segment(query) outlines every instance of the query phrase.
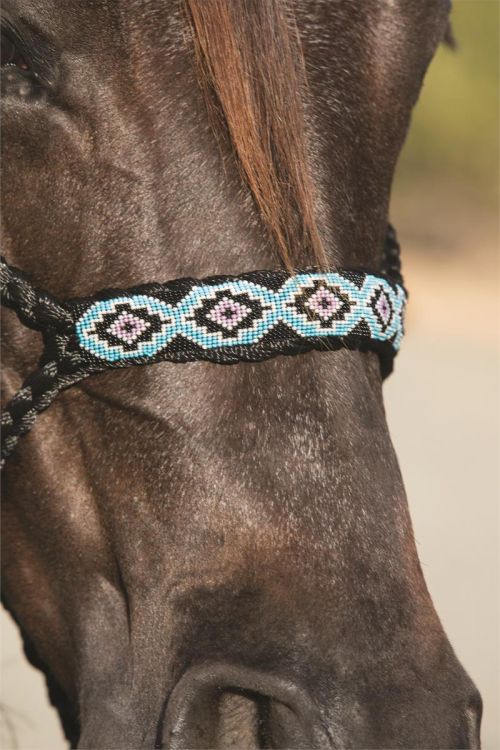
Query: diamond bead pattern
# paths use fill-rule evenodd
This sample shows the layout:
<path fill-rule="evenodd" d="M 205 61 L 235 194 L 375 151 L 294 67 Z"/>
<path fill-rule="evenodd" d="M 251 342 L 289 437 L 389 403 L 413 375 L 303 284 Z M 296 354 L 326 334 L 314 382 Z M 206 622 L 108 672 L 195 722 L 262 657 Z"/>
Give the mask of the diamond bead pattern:
<path fill-rule="evenodd" d="M 111 362 L 141 356 L 153 356 L 167 344 L 176 334 L 174 323 L 174 310 L 163 302 L 153 297 L 142 295 L 134 295 L 129 297 L 123 296 L 95 303 L 76 322 L 76 331 L 80 346 L 99 358 Z"/>
<path fill-rule="evenodd" d="M 184 280 L 184 294 L 174 302 L 168 297 L 177 281 L 163 287 L 155 286 L 155 294 L 126 294 L 94 302 L 79 315 L 76 324 L 77 341 L 81 348 L 101 360 L 114 363 L 133 358 L 161 358 L 163 350 L 192 345 L 206 351 L 226 349 L 232 347 L 253 347 L 278 335 L 288 347 L 291 340 L 297 345 L 303 340 L 364 338 L 368 341 L 389 343 L 396 353 L 403 334 L 403 317 L 406 295 L 402 287 L 379 276 L 353 271 L 334 272 L 305 272 L 290 276 L 281 272 L 258 272 L 241 277 L 221 277 L 203 281 Z M 257 277 L 261 283 L 249 280 L 247 276 Z"/>

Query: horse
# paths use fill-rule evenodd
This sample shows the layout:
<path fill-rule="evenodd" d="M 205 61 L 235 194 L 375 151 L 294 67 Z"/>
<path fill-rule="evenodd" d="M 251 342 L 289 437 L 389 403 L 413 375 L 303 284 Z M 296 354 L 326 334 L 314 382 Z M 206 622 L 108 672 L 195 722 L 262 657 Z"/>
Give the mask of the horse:
<path fill-rule="evenodd" d="M 21 441 L 3 476 L 3 598 L 21 630 L 27 656 L 42 672 L 72 748 L 479 748 L 480 695 L 454 653 L 433 606 L 419 565 L 404 488 L 386 423 L 377 353 L 344 348 L 223 367 L 201 361 L 130 368 L 95 375 L 63 393 Z M 2 13 L 3 65 L 3 226 L 5 255 L 44 288 L 63 299 L 160 279 L 281 268 L 381 268 L 393 172 L 426 71 L 437 48 L 449 33 L 449 0 L 64 0 L 4 0 Z M 38 361 L 41 338 L 6 311 L 3 330 L 4 393 L 11 396 Z"/>

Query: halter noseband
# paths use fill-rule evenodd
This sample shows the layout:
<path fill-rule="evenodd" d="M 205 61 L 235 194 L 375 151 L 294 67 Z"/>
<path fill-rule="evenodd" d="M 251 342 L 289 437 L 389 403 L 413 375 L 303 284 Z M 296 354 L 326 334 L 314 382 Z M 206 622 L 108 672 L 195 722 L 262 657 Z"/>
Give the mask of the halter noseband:
<path fill-rule="evenodd" d="M 314 349 L 328 351 L 344 348 L 376 351 L 380 357 L 382 377 L 389 375 L 403 335 L 403 324 L 406 295 L 401 276 L 399 247 L 393 229 L 389 227 L 386 240 L 383 267 L 379 275 L 356 270 L 321 271 L 315 270 L 298 271 L 293 275 L 281 270 L 252 272 L 236 276 L 215 276 L 200 280 L 184 278 L 161 284 L 155 283 L 124 290 L 105 290 L 87 298 L 61 301 L 32 285 L 24 274 L 1 259 L 2 303 L 15 311 L 22 324 L 43 333 L 44 349 L 39 368 L 31 374 L 3 411 L 1 450 L 2 464 L 14 449 L 20 437 L 29 431 L 39 413 L 48 407 L 61 391 L 89 376 L 110 369 L 168 361 L 179 363 L 200 360 L 221 364 L 264 361 L 279 354 L 297 355 Z"/>

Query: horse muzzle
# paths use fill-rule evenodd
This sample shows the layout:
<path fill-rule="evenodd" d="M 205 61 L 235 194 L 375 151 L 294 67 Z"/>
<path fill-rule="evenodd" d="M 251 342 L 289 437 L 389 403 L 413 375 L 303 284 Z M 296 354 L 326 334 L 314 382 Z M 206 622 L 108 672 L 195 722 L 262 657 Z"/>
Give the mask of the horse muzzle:
<path fill-rule="evenodd" d="M 168 702 L 163 725 L 162 747 L 172 750 L 191 750 L 211 748 L 258 748 L 262 747 L 293 748 L 333 747 L 327 731 L 322 724 L 319 710 L 303 690 L 283 679 L 245 667 L 217 663 L 193 667 L 186 672 L 175 687 Z"/>

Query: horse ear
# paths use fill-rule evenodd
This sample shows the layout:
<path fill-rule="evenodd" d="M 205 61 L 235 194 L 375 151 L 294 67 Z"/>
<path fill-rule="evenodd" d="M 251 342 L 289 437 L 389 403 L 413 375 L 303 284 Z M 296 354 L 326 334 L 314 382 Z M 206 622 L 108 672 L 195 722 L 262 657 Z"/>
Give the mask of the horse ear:
<path fill-rule="evenodd" d="M 456 38 L 454 34 L 452 24 L 450 19 L 447 24 L 447 25 L 443 39 L 444 43 L 450 48 L 454 50 L 457 48 L 457 43 Z"/>

